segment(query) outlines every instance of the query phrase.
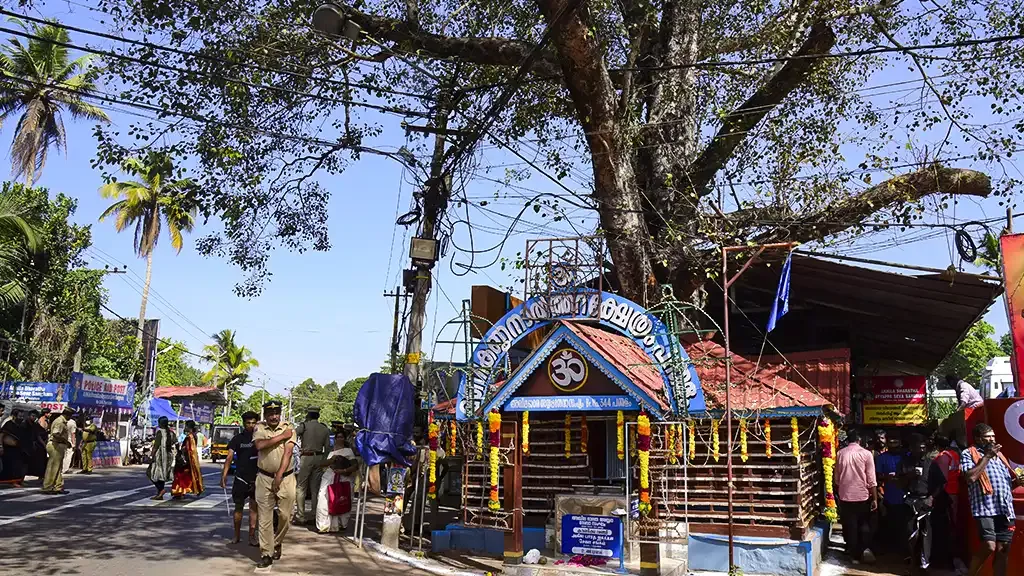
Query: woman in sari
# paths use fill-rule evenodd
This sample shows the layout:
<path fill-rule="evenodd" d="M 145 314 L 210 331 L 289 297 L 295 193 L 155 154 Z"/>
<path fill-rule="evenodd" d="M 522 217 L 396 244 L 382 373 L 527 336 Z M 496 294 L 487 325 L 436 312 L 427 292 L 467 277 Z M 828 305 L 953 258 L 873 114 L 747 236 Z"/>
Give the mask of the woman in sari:
<path fill-rule="evenodd" d="M 0 457 L 2 464 L 0 471 L 0 485 L 8 485 L 21 488 L 28 470 L 28 462 L 31 455 L 33 436 L 23 413 L 15 408 L 12 412 L 12 418 L 6 422 L 0 430 L 0 443 L 3 447 L 3 453 Z"/>
<path fill-rule="evenodd" d="M 195 421 L 187 421 L 185 425 L 185 433 L 178 456 L 175 461 L 174 472 L 174 479 L 171 492 L 172 498 L 180 500 L 187 494 L 201 494 L 204 490 L 202 474 L 200 467 Z"/>
<path fill-rule="evenodd" d="M 154 484 L 158 493 L 151 499 L 155 500 L 162 500 L 166 490 L 166 482 L 172 480 L 173 476 L 175 439 L 169 428 L 169 419 L 161 416 L 158 420 L 158 428 L 153 440 L 152 455 L 152 460 L 147 471 L 147 475 Z"/>

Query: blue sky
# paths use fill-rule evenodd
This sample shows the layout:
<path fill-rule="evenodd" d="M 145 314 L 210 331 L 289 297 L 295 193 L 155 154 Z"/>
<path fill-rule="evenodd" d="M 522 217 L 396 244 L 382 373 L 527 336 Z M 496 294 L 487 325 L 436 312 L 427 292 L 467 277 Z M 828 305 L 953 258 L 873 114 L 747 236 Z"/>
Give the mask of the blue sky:
<path fill-rule="evenodd" d="M 237 331 L 237 340 L 251 349 L 262 365 L 255 375 L 257 382 L 266 380 L 268 390 L 279 391 L 308 377 L 342 382 L 378 369 L 388 352 L 392 326 L 392 301 L 381 296 L 384 289 L 393 290 L 407 261 L 409 230 L 393 227 L 396 211 L 406 212 L 412 187 L 402 181 L 402 170 L 391 160 L 369 155 L 341 175 L 320 180 L 332 192 L 330 218 L 331 252 L 297 254 L 278 249 L 269 262 L 273 276 L 261 296 L 250 300 L 234 296 L 233 285 L 242 278 L 239 271 L 224 260 L 199 256 L 190 242 L 176 255 L 164 237 L 156 251 L 148 316 L 161 318 L 161 336 L 182 340 L 191 350 L 199 351 L 213 333 L 228 327 Z M 130 233 L 116 234 L 111 222 L 95 222 L 108 203 L 96 192 L 102 183 L 99 172 L 89 167 L 95 148 L 91 124 L 77 123 L 67 116 L 69 152 L 66 158 L 53 153 L 38 184 L 79 199 L 76 221 L 92 225 L 94 248 L 88 254 L 92 267 L 128 265 L 129 274 L 108 277 L 109 305 L 123 316 L 137 317 L 145 263 L 134 255 Z M 457 315 L 460 300 L 468 297 L 471 284 L 509 284 L 511 278 L 497 267 L 456 278 L 446 262 L 439 266 L 429 307 L 425 352 L 436 359 L 447 359 L 451 353 L 447 346 L 432 346 L 438 326 Z M 873 245 L 896 236 L 887 232 L 860 243 L 864 257 L 944 268 L 950 264 L 950 234 L 889 247 Z M 35 12 L 80 26 L 101 30 L 97 15 L 72 4 L 56 2 Z M 998 217 L 1005 211 L 993 200 L 963 202 L 940 215 L 959 220 Z M 507 217 L 474 209 L 473 223 L 496 229 L 510 224 Z M 987 316 L 1001 334 L 1007 327 L 1001 299 Z M 510 255 L 523 248 L 527 235 L 519 232 L 508 241 L 503 253 Z M 494 165 L 511 161 L 498 150 L 485 150 L 481 162 Z M 398 146 L 403 143 L 396 122 L 378 141 Z M 472 197 L 494 193 L 496 184 L 479 181 L 469 188 Z M 494 244 L 500 236 L 483 230 L 474 238 L 477 246 Z M 538 176 L 523 185 L 542 190 L 552 189 L 554 185 Z M 0 128 L 0 143 L 9 144 L 14 122 Z M 110 114 L 115 124 L 125 126 L 135 118 L 116 112 Z M 874 85 L 913 77 L 885 75 L 871 81 Z M 513 202 L 494 204 L 497 211 L 513 211 Z M 464 229 L 456 233 L 459 245 L 467 245 Z M 9 162 L 4 154 L 0 171 L 9 173 Z M 583 183 L 566 181 L 569 188 L 582 189 Z M 529 229 L 534 221 L 527 219 L 521 229 Z M 565 223 L 552 226 L 567 231 Z M 72 35 L 76 43 L 88 40 Z M 450 331 L 439 339 L 453 338 Z M 593 225 L 592 218 L 580 226 Z"/>

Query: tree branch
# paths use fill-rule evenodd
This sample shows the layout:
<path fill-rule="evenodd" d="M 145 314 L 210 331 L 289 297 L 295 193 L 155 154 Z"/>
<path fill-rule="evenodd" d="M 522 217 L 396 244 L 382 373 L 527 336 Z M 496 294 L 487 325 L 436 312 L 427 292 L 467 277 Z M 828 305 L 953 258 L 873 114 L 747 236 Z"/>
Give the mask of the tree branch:
<path fill-rule="evenodd" d="M 425 54 L 437 58 L 457 58 L 464 62 L 483 65 L 504 66 L 516 66 L 531 53 L 535 45 L 529 42 L 493 37 L 448 37 L 424 31 L 404 20 L 364 13 L 349 6 L 338 4 L 337 6 L 347 18 L 358 25 L 367 34 L 379 40 L 385 40 L 398 44 L 398 49 L 407 53 L 421 55 Z M 561 74 L 557 57 L 553 50 L 545 50 L 532 68 L 532 72 L 539 75 L 557 77 Z"/>
<path fill-rule="evenodd" d="M 918 201 L 931 194 L 943 194 L 959 196 L 987 197 L 992 191 L 990 178 L 984 173 L 967 169 L 943 167 L 938 163 L 915 172 L 894 177 L 846 199 L 832 203 L 826 208 L 817 212 L 800 216 L 788 224 L 771 224 L 771 230 L 753 237 L 753 241 L 759 243 L 782 241 L 807 242 L 821 240 L 858 225 L 873 214 L 883 210 Z M 770 220 L 779 214 L 778 208 L 768 207 L 764 209 L 750 209 L 734 212 L 728 215 L 730 222 L 743 223 L 750 226 L 765 226 L 758 221 Z"/>
<path fill-rule="evenodd" d="M 819 22 L 811 27 L 810 35 L 797 52 L 771 79 L 738 108 L 726 116 L 719 131 L 701 154 L 688 168 L 689 183 L 701 198 L 709 193 L 711 183 L 718 171 L 722 169 L 738 146 L 747 138 L 748 132 L 781 103 L 788 95 L 805 81 L 817 60 L 809 56 L 828 54 L 836 42 L 835 34 L 827 23 Z"/>

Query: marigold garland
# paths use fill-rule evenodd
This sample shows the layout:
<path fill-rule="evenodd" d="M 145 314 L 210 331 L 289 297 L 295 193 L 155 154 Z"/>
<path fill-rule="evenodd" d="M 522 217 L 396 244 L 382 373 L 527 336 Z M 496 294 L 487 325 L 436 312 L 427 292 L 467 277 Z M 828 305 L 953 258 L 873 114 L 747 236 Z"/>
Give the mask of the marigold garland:
<path fill-rule="evenodd" d="M 674 428 L 672 424 L 668 424 L 665 429 L 665 447 L 667 452 L 669 464 L 676 464 L 677 462 L 675 455 L 675 447 Z"/>
<path fill-rule="evenodd" d="M 564 454 L 567 459 L 571 457 L 571 415 L 566 413 L 564 421 Z"/>
<path fill-rule="evenodd" d="M 581 440 L 580 445 L 581 453 L 585 455 L 588 451 L 588 442 L 589 436 L 586 416 L 582 414 L 581 419 Z"/>
<path fill-rule="evenodd" d="M 742 462 L 746 462 L 749 458 L 747 439 L 747 428 L 748 424 L 746 418 L 741 418 L 739 422 L 740 430 L 740 457 Z"/>
<path fill-rule="evenodd" d="M 637 455 L 637 430 L 635 426 L 629 438 L 629 445 L 630 457 L 634 459 Z"/>
<path fill-rule="evenodd" d="M 498 485 L 499 455 L 501 420 L 501 416 L 496 410 L 492 410 L 488 416 L 489 431 L 490 457 L 489 467 L 490 475 L 490 488 L 488 504 L 488 508 L 492 510 L 498 510 L 502 507 L 499 500 Z"/>
<path fill-rule="evenodd" d="M 689 446 L 689 453 L 688 458 L 691 463 L 696 457 L 696 442 L 694 441 L 695 435 L 695 422 L 691 418 L 688 422 L 689 426 L 688 436 Z"/>
<path fill-rule="evenodd" d="M 682 460 L 684 456 L 683 425 L 680 423 L 675 424 L 676 432 L 676 450 L 675 454 L 678 460 Z"/>
<path fill-rule="evenodd" d="M 837 506 L 833 489 L 833 471 L 835 463 L 835 452 L 836 430 L 831 420 L 825 417 L 818 427 L 819 441 L 821 445 L 825 494 L 825 505 L 824 516 L 833 524 L 838 518 Z"/>
<path fill-rule="evenodd" d="M 650 421 L 646 414 L 641 413 L 637 421 L 638 437 L 638 446 L 640 475 L 639 482 L 640 486 L 639 493 L 639 510 L 641 514 L 646 515 L 651 511 L 649 464 L 651 437 L 651 432 Z"/>
<path fill-rule="evenodd" d="M 448 456 L 454 456 L 456 452 L 457 426 L 456 421 L 452 420 L 450 423 L 449 432 L 449 447 Z"/>
<path fill-rule="evenodd" d="M 765 442 L 766 442 L 765 451 L 766 457 L 770 459 L 772 456 L 771 426 L 767 418 L 764 422 Z"/>
<path fill-rule="evenodd" d="M 522 415 L 522 451 L 523 455 L 528 455 L 530 451 L 529 442 L 529 420 L 528 411 L 524 411 Z"/>
<path fill-rule="evenodd" d="M 481 421 L 477 421 L 476 426 L 476 456 L 477 460 L 483 460 L 483 425 Z"/>
<path fill-rule="evenodd" d="M 436 468 L 439 433 L 439 426 L 435 423 L 430 423 L 428 427 L 429 466 L 429 481 L 427 495 L 428 499 L 436 499 L 437 488 L 436 485 Z"/>
<path fill-rule="evenodd" d="M 715 462 L 719 462 L 720 457 L 719 420 L 712 420 L 711 445 L 711 455 Z"/>
<path fill-rule="evenodd" d="M 790 422 L 791 426 L 791 436 L 792 452 L 795 459 L 799 462 L 801 459 L 801 455 L 799 443 L 799 432 L 798 421 L 796 417 L 792 417 Z"/>
<path fill-rule="evenodd" d="M 616 452 L 619 460 L 623 460 L 625 455 L 624 432 L 624 415 L 621 410 L 617 411 L 616 420 L 617 429 L 616 444 Z"/>

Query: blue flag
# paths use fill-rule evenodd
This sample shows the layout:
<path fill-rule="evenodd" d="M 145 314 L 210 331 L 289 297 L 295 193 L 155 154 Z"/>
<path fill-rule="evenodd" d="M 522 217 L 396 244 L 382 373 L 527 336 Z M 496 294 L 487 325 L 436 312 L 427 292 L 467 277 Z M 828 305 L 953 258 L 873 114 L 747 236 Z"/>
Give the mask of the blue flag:
<path fill-rule="evenodd" d="M 775 327 L 778 320 L 788 312 L 789 304 L 790 278 L 792 251 L 787 256 L 783 265 L 776 295 L 772 305 L 767 327 L 767 332 L 771 332 Z"/>

